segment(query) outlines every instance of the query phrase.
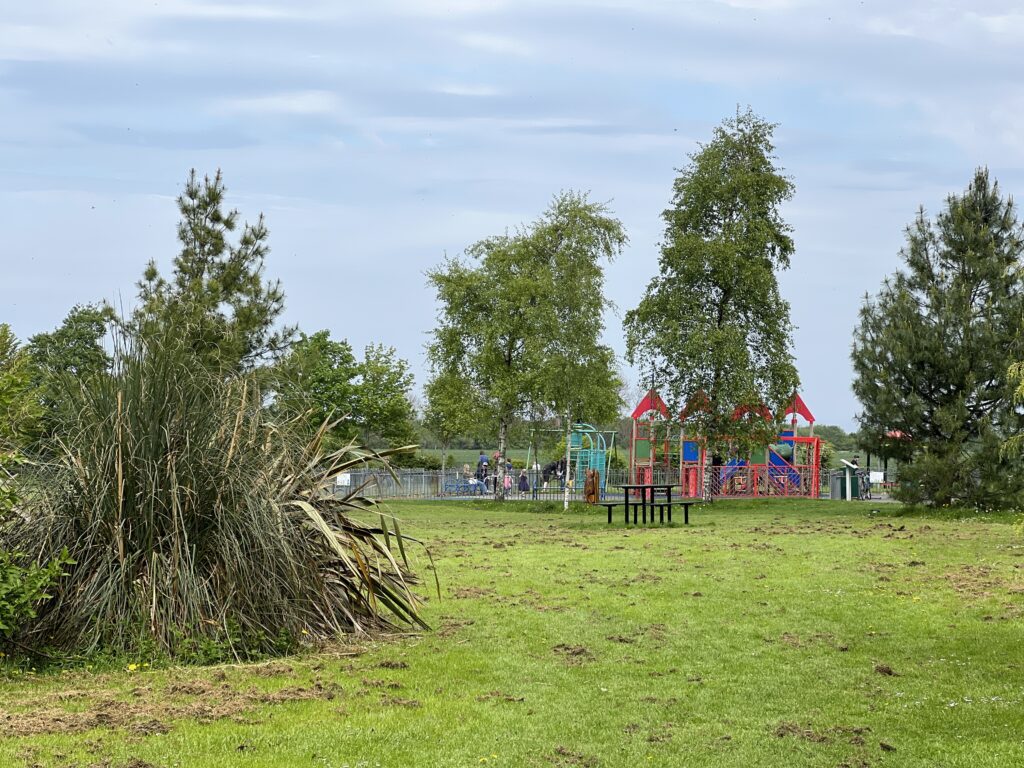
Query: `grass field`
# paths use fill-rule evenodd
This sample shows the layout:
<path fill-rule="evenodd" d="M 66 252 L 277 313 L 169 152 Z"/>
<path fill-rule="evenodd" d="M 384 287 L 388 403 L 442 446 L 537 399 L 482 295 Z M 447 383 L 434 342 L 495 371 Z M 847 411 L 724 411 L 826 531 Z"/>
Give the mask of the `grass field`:
<path fill-rule="evenodd" d="M 632 529 L 605 525 L 601 512 L 540 513 L 525 505 L 396 504 L 408 532 L 431 543 L 442 591 L 424 606 L 434 631 L 258 665 L 192 669 L 153 669 L 142 658 L 126 668 L 6 676 L 0 683 L 0 766 L 332 766 L 740 766 L 1015 766 L 1024 764 L 1024 542 L 1018 526 L 1000 520 L 900 517 L 894 504 L 873 515 L 869 505 L 822 502 L 728 503 L 695 511 L 691 527 Z"/>

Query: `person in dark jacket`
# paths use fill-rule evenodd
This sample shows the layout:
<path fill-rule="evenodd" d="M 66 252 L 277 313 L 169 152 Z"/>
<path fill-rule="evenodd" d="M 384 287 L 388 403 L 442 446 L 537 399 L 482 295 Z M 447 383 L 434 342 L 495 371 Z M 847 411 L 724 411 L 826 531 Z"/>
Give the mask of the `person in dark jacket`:
<path fill-rule="evenodd" d="M 518 490 L 521 497 L 530 492 L 530 485 L 526 469 L 522 469 L 518 479 Z"/>

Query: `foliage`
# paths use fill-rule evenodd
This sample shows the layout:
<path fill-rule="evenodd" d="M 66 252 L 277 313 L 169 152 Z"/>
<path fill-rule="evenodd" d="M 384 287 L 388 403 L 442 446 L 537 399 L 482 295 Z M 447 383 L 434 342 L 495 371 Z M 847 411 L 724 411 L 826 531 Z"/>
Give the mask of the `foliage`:
<path fill-rule="evenodd" d="M 66 373 L 83 379 L 110 369 L 111 359 L 103 344 L 114 318 L 113 310 L 108 305 L 86 304 L 73 306 L 59 327 L 50 332 L 36 334 L 30 338 L 26 348 L 34 367 L 33 373 L 45 411 L 44 416 L 44 429 L 52 429 L 52 412 L 61 396 L 61 384 Z"/>
<path fill-rule="evenodd" d="M 832 442 L 822 439 L 819 460 L 819 465 L 823 470 L 827 470 L 832 467 L 836 457 L 836 447 Z"/>
<path fill-rule="evenodd" d="M 570 192 L 557 196 L 549 209 L 533 227 L 528 240 L 529 247 L 537 252 L 543 281 L 550 286 L 550 294 L 544 302 L 550 310 L 544 318 L 549 322 L 542 332 L 545 341 L 544 364 L 538 375 L 541 391 L 541 403 L 560 418 L 566 435 L 575 421 L 584 420 L 600 423 L 614 419 L 621 404 L 619 393 L 623 383 L 616 369 L 614 352 L 601 341 L 605 306 L 603 262 L 609 262 L 620 253 L 627 240 L 622 224 L 609 215 L 607 206 L 588 201 L 586 196 Z M 570 491 L 567 483 L 562 506 L 568 508 Z"/>
<path fill-rule="evenodd" d="M 281 414 L 297 416 L 305 423 L 310 435 L 316 432 L 326 423 L 332 424 L 326 435 L 329 445 L 339 446 L 353 439 L 357 432 L 353 419 L 358 407 L 358 376 L 360 368 L 347 341 L 333 341 L 328 330 L 322 330 L 310 336 L 301 335 L 277 367 L 275 377 L 277 392 L 275 407 Z"/>
<path fill-rule="evenodd" d="M 37 617 L 37 608 L 51 597 L 50 591 L 62 576 L 66 576 L 65 568 L 74 564 L 65 549 L 50 561 L 42 565 L 32 562 L 25 563 L 28 559 L 24 553 L 0 550 L 0 647 L 18 633 L 26 623 Z"/>
<path fill-rule="evenodd" d="M 603 262 L 609 262 L 620 253 L 627 240 L 622 224 L 610 216 L 607 206 L 589 201 L 585 195 L 570 192 L 557 196 L 548 211 L 533 226 L 526 245 L 536 253 L 537 279 L 550 287 L 544 302 L 550 311 L 541 316 L 547 323 L 541 332 L 545 343 L 543 366 L 539 372 L 543 404 L 568 423 L 580 420 L 603 424 L 614 419 L 621 404 L 619 392 L 622 383 L 615 366 L 614 352 L 601 342 L 605 308 Z"/>
<path fill-rule="evenodd" d="M 858 449 L 857 440 L 857 435 L 849 433 L 840 426 L 823 424 L 814 424 L 814 435 L 820 437 L 824 440 L 832 444 L 837 450 L 844 451 L 854 451 Z M 802 435 L 807 430 L 802 430 Z"/>
<path fill-rule="evenodd" d="M 20 346 L 8 324 L 0 324 L 0 452 L 25 443 L 37 434 L 42 414 L 38 391 L 34 383 L 34 372 L 29 354 Z"/>
<path fill-rule="evenodd" d="M 742 450 L 771 441 L 777 427 L 760 417 L 763 406 L 778 414 L 789 404 L 799 383 L 791 352 L 792 340 L 789 307 L 780 294 L 775 270 L 788 268 L 794 245 L 779 207 L 793 196 L 794 186 L 776 165 L 772 136 L 775 127 L 748 110 L 716 127 L 711 142 L 700 147 L 675 181 L 672 207 L 664 212 L 666 227 L 657 276 L 650 282 L 640 304 L 625 316 L 628 358 L 651 370 L 674 414 L 686 406 L 691 430 L 706 436 L 713 451 L 735 444 Z"/>
<path fill-rule="evenodd" d="M 244 223 L 236 243 L 228 239 L 238 226 L 238 210 L 224 211 L 225 189 L 220 171 L 211 179 L 208 175 L 201 180 L 192 169 L 177 203 L 181 217 L 177 232 L 182 250 L 174 261 L 173 274 L 169 280 L 161 276 L 155 262 L 150 262 L 139 285 L 140 306 L 132 322 L 143 333 L 161 334 L 170 327 L 187 338 L 199 358 L 210 367 L 223 371 L 252 368 L 283 353 L 295 332 L 292 328 L 274 329 L 284 309 L 284 294 L 278 282 L 265 282 L 263 275 L 269 234 L 262 213 L 255 224 Z"/>
<path fill-rule="evenodd" d="M 886 280 L 877 296 L 865 299 L 853 345 L 854 391 L 863 406 L 860 437 L 865 448 L 880 456 L 901 459 L 901 498 L 943 506 L 955 503 L 987 508 L 1018 504 L 1024 497 L 1024 477 L 1019 459 L 1000 450 L 1004 439 L 1021 434 L 1022 418 L 1013 403 L 1013 385 L 1007 373 L 1007 361 L 1024 359 L 1024 300 L 1020 271 L 1024 240 L 1012 201 L 1003 197 L 986 169 L 979 169 L 964 194 L 948 196 L 945 208 L 931 221 L 921 211 L 906 232 L 907 243 L 901 252 L 905 267 Z"/>
<path fill-rule="evenodd" d="M 413 425 L 413 410 L 410 400 L 413 378 L 407 361 L 398 357 L 395 349 L 381 344 L 376 344 L 365 347 L 364 358 L 359 367 L 360 381 L 356 394 L 356 416 L 365 441 L 369 442 L 374 437 L 381 437 L 391 446 L 407 445 L 415 442 L 415 433 Z"/>
<path fill-rule="evenodd" d="M 468 377 L 452 370 L 442 371 L 435 370 L 425 386 L 426 404 L 423 421 L 425 427 L 436 436 L 441 446 L 442 455 L 439 468 L 444 469 L 447 465 L 447 454 L 453 440 L 472 431 L 479 417 L 479 406 L 476 393 Z"/>
<path fill-rule="evenodd" d="M 422 451 L 404 451 L 395 453 L 390 459 L 393 466 L 397 468 L 409 468 L 429 470 L 442 470 L 442 460 L 431 453 Z"/>
<path fill-rule="evenodd" d="M 52 377 L 67 373 L 82 377 L 108 370 L 112 359 L 102 343 L 114 318 L 112 309 L 105 305 L 86 304 L 73 306 L 59 327 L 50 332 L 36 334 L 29 339 L 27 349 L 35 365 L 45 374 Z"/>
<path fill-rule="evenodd" d="M 536 410 L 549 409 L 588 418 L 590 409 L 602 416 L 610 403 L 614 403 L 618 384 L 611 352 L 596 340 L 601 328 L 601 260 L 613 257 L 625 240 L 620 223 L 608 216 L 606 208 L 572 192 L 559 195 L 541 218 L 528 227 L 480 241 L 467 250 L 470 262 L 450 259 L 429 274 L 441 307 L 429 354 L 436 370 L 454 370 L 465 376 L 480 398 L 482 414 L 498 424 L 498 453 L 504 457 L 512 424 Z M 497 496 L 503 497 L 504 461 L 499 461 Z"/>
<path fill-rule="evenodd" d="M 53 459 L 29 480 L 40 490 L 19 506 L 20 516 L 0 535 L 0 548 L 31 553 L 42 563 L 66 548 L 77 562 L 18 640 L 28 646 L 51 645 L 60 650 L 129 652 L 153 647 L 172 656 L 187 656 L 206 643 L 227 643 L 236 657 L 295 646 L 301 638 L 323 639 L 339 633 L 389 627 L 399 623 L 420 624 L 399 528 L 354 488 L 343 499 L 324 492 L 325 483 L 335 474 L 382 456 L 351 445 L 331 454 L 323 450 L 323 430 L 310 440 L 299 439 L 291 424 L 269 420 L 256 373 L 223 374 L 199 362 L 192 337 L 168 331 L 163 334 L 117 334 L 112 371 L 79 381 L 67 378 L 55 436 L 47 447 Z M 352 513 L 375 514 L 374 523 L 358 521 Z"/>

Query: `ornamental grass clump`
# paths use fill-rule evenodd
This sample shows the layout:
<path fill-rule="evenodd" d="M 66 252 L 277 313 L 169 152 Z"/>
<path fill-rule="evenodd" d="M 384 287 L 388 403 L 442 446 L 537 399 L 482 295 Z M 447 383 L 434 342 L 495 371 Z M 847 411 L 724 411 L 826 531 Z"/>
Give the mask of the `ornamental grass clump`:
<path fill-rule="evenodd" d="M 256 373 L 223 373 L 201 363 L 183 334 L 120 332 L 111 371 L 82 380 L 66 380 L 53 435 L 43 453 L 47 458 L 30 477 L 33 489 L 0 536 L 0 549 L 24 552 L 44 564 L 67 550 L 72 563 L 18 640 L 24 646 L 74 652 L 155 650 L 180 659 L 215 646 L 236 659 L 287 650 L 306 640 L 326 639 L 345 633 L 424 625 L 418 614 L 402 534 L 397 524 L 356 488 L 343 497 L 336 496 L 331 481 L 337 474 L 371 461 L 387 465 L 385 456 L 352 445 L 329 454 L 321 448 L 326 427 L 310 438 L 289 422 L 273 419 Z"/>

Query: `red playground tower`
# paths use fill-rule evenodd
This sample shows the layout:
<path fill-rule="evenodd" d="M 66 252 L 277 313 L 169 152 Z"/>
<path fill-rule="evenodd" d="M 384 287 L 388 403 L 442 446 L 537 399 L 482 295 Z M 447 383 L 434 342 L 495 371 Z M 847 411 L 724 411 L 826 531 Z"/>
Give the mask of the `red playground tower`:
<path fill-rule="evenodd" d="M 655 483 L 678 482 L 685 496 L 698 497 L 702 495 L 701 473 L 706 467 L 712 495 L 719 497 L 793 497 L 818 498 L 820 489 L 821 439 L 813 435 L 814 416 L 798 393 L 782 415 L 791 418 L 774 443 L 756 449 L 748 456 L 706 456 L 704 436 L 687 432 L 685 411 L 673 425 L 667 406 L 653 388 L 642 399 L 632 414 L 632 437 L 630 445 L 630 480 L 635 483 Z M 800 419 L 807 425 L 807 434 L 799 435 Z M 765 410 L 765 418 L 772 418 Z"/>

